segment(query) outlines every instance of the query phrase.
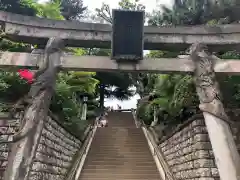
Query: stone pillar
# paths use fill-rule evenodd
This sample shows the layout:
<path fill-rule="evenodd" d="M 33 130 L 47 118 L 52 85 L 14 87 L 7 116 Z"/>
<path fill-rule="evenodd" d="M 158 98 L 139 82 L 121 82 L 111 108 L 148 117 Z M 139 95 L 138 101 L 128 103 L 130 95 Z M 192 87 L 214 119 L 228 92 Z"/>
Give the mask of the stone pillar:
<path fill-rule="evenodd" d="M 157 109 L 156 105 L 154 105 L 154 119 L 151 124 L 152 127 L 156 126 L 158 122 Z"/>
<path fill-rule="evenodd" d="M 208 52 L 206 46 L 202 44 L 195 44 L 190 47 L 189 55 L 195 66 L 194 76 L 195 80 L 197 93 L 199 97 L 200 103 L 200 108 L 203 112 L 204 117 L 206 126 L 208 131 L 214 154 L 219 173 L 221 180 L 240 180 L 240 159 L 234 140 L 229 124 L 230 122 L 225 112 L 221 97 L 220 88 L 215 76 L 214 67 L 214 62 L 216 58 Z"/>
<path fill-rule="evenodd" d="M 81 120 L 86 120 L 87 112 L 87 104 L 85 101 L 82 106 L 82 115 Z"/>
<path fill-rule="evenodd" d="M 28 106 L 23 109 L 24 114 L 21 120 L 21 127 L 18 133 L 14 135 L 10 154 L 8 160 L 8 165 L 4 175 L 4 180 L 29 180 L 31 168 L 40 139 L 45 120 L 48 114 L 49 107 L 53 93 L 54 93 L 59 64 L 60 64 L 61 51 L 64 46 L 63 40 L 56 38 L 50 38 L 46 46 L 44 53 L 44 57 L 43 62 L 40 67 L 38 71 L 34 74 L 35 80 L 31 87 L 29 92 L 27 96 L 23 100 L 24 104 L 28 104 Z"/>

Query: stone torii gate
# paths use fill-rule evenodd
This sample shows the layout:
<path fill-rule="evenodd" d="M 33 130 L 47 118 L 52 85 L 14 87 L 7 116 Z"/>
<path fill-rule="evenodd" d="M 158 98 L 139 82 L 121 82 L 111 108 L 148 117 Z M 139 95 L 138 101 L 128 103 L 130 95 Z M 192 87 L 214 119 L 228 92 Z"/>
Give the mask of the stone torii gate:
<path fill-rule="evenodd" d="M 33 157 L 32 153 L 36 147 L 33 142 L 40 140 L 35 132 L 41 130 L 44 118 L 40 119 L 37 117 L 46 117 L 47 111 L 55 84 L 56 77 L 58 70 L 108 71 L 115 71 L 165 73 L 190 73 L 194 75 L 198 95 L 201 103 L 200 108 L 203 112 L 206 124 L 220 176 L 222 180 L 240 180 L 240 158 L 229 125 L 230 121 L 225 112 L 221 99 L 221 93 L 215 77 L 215 73 L 240 74 L 240 61 L 232 60 L 222 60 L 209 53 L 211 51 L 238 49 L 240 44 L 239 31 L 240 25 L 207 26 L 185 27 L 144 27 L 144 48 L 149 50 L 156 49 L 186 50 L 188 47 L 188 58 L 184 59 L 146 59 L 128 62 L 114 61 L 107 57 L 77 56 L 62 55 L 63 46 L 111 48 L 112 33 L 112 27 L 108 25 L 76 22 L 51 20 L 8 13 L 0 11 L 0 18 L 1 26 L 6 37 L 12 40 L 35 44 L 43 45 L 47 44 L 44 52 L 38 54 L 6 52 L 0 52 L 0 68 L 17 67 L 30 67 L 35 68 L 40 67 L 35 76 L 36 80 L 31 89 L 26 100 L 30 105 L 25 112 L 23 120 L 25 121 L 22 128 L 15 138 L 14 143 L 15 150 L 11 154 L 5 180 L 27 180 L 28 165 L 32 162 Z M 15 169 L 22 169 L 22 174 L 17 174 Z"/>

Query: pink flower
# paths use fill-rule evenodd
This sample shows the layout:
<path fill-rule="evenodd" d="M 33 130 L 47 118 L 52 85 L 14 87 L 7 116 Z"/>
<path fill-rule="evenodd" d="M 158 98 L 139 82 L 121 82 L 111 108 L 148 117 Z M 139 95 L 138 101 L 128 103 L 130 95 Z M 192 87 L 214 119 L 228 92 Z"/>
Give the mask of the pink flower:
<path fill-rule="evenodd" d="M 26 81 L 30 84 L 33 83 L 34 73 L 26 69 L 19 69 L 18 72 L 20 77 L 23 79 L 28 80 Z"/>

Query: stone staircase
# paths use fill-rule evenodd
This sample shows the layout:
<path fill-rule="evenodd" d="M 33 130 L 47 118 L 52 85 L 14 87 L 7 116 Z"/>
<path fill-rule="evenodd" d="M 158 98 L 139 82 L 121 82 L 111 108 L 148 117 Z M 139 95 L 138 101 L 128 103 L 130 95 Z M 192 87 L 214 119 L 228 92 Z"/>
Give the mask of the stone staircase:
<path fill-rule="evenodd" d="M 98 128 L 95 135 L 86 159 L 82 170 L 80 176 L 79 180 L 160 180 L 160 175 L 154 160 L 150 151 L 145 137 L 143 133 L 141 128 L 136 128 L 131 112 L 110 112 L 108 118 L 109 122 L 109 126 L 105 128 Z"/>

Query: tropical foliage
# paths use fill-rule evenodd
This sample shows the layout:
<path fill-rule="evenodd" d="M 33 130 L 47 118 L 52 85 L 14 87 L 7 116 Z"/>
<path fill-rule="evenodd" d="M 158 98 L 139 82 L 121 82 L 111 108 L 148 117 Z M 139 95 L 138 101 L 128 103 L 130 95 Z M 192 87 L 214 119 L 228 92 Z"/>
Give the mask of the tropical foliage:
<path fill-rule="evenodd" d="M 145 95 L 154 94 L 156 98 L 146 103 L 139 104 L 138 109 L 139 115 L 146 123 L 150 124 L 153 119 L 153 112 L 154 106 L 157 110 L 158 117 L 167 122 L 181 123 L 185 119 L 196 111 L 199 102 L 196 93 L 192 77 L 188 75 L 175 75 L 171 74 L 165 75 L 160 74 L 138 73 L 128 74 L 130 73 L 91 72 L 61 72 L 57 81 L 57 86 L 51 107 L 51 110 L 63 117 L 65 123 L 74 129 L 79 122 L 81 111 L 81 102 L 80 95 L 83 93 L 88 93 L 90 97 L 88 116 L 93 115 L 96 108 L 104 106 L 104 99 L 107 97 L 114 97 L 122 100 L 131 98 L 135 92 L 131 91 L 129 87 L 136 86 L 136 91 L 142 99 Z M 238 23 L 240 19 L 238 15 L 240 4 L 238 0 L 175 0 L 171 8 L 163 6 L 146 15 L 146 19 L 149 25 L 156 26 L 195 25 L 199 25 L 203 24 L 211 26 L 218 24 Z M 36 16 L 54 19 L 78 21 L 87 16 L 89 20 L 108 23 L 112 23 L 111 6 L 102 3 L 102 7 L 97 8 L 94 16 L 88 14 L 87 7 L 84 7 L 82 0 L 50 0 L 44 4 L 40 4 L 35 0 L 0 0 L 0 10 L 32 16 Z M 29 86 L 25 81 L 21 80 L 16 72 L 8 72 L 2 70 L 0 73 L 0 100 L 6 104 L 11 104 L 27 93 Z M 224 102 L 227 107 L 239 107 L 240 97 L 239 86 L 240 82 L 240 78 L 236 76 L 222 76 L 217 78 L 219 79 L 224 98 Z M 1 32 L 0 41 L 0 49 L 6 51 L 31 52 L 31 45 L 27 44 L 13 42 L 4 38 L 4 34 Z M 73 48 L 67 48 L 66 51 L 79 55 L 87 55 L 110 56 L 110 50 L 93 48 L 89 49 Z M 119 9 L 138 10 L 143 10 L 146 8 L 137 0 L 121 0 L 119 3 Z M 161 51 L 150 51 L 147 57 L 176 57 L 185 52 Z M 240 53 L 233 51 L 231 52 L 219 52 L 215 54 L 223 59 L 240 59 Z M 6 106 L 2 106 L 2 111 L 6 111 Z"/>
<path fill-rule="evenodd" d="M 100 84 L 99 82 L 98 90 L 100 94 L 100 106 L 103 107 L 105 97 L 109 97 L 116 98 L 121 100 L 125 100 L 131 98 L 134 94 L 135 92 L 131 90 L 131 87 L 135 84 L 131 74 L 127 73 L 122 73 L 114 72 L 97 72 L 96 76 L 95 78 L 99 80 Z M 96 9 L 97 15 L 98 17 L 106 22 L 111 24 L 112 23 L 112 19 L 111 8 L 108 4 L 103 3 L 101 7 Z M 138 2 L 138 0 L 133 1 L 133 2 L 129 0 L 123 0 L 119 2 L 119 9 L 132 10 L 144 10 L 145 8 L 143 5 Z M 91 54 L 94 55 L 98 55 L 109 56 L 110 54 L 110 50 L 95 49 L 94 53 Z"/>
<path fill-rule="evenodd" d="M 60 72 L 58 77 L 56 91 L 51 106 L 51 111 L 58 115 L 59 119 L 67 126 L 74 130 L 78 131 L 84 128 L 87 122 L 85 121 L 80 121 L 82 106 L 82 99 L 80 98 L 81 94 L 86 93 L 91 97 L 88 114 L 88 118 L 94 117 L 94 112 L 97 107 L 95 100 L 96 87 L 99 81 L 93 77 L 97 74 L 93 72 Z M 76 1 L 71 0 L 63 1 L 54 0 L 41 4 L 34 0 L 30 0 L 12 1 L 7 1 L 0 1 L 0 9 L 11 12 L 32 16 L 37 16 L 41 17 L 61 20 L 70 19 L 79 19 L 82 15 L 85 9 L 82 4 L 82 0 Z M 15 72 L 6 72 L 5 68 L 4 70 L 0 71 L 0 98 L 2 102 L 1 111 L 8 111 L 10 106 L 29 91 L 30 85 L 19 77 L 19 75 Z M 1 38 L 0 49 L 6 51 L 15 51 L 24 52 L 24 51 L 31 52 L 31 45 L 27 44 L 12 42 L 4 38 L 4 33 Z M 76 48 L 65 49 L 77 55 L 82 55 L 87 53 L 87 50 Z M 68 9 L 70 12 L 67 14 Z"/>
<path fill-rule="evenodd" d="M 176 125 L 182 122 L 197 111 L 199 102 L 196 94 L 193 80 L 191 76 L 187 75 L 159 75 L 141 74 L 136 79 L 138 90 L 142 97 L 150 93 L 154 93 L 156 95 L 156 99 L 149 101 L 151 102 L 139 104 L 139 115 L 146 123 L 150 124 L 153 119 L 153 107 L 157 107 L 158 115 L 160 119 L 168 124 L 172 123 L 174 121 Z M 200 25 L 204 24 L 213 26 L 217 24 L 238 23 L 240 18 L 236 15 L 240 6 L 239 1 L 231 0 L 222 1 L 202 0 L 175 0 L 172 8 L 170 8 L 162 5 L 160 9 L 156 9 L 153 13 L 148 16 L 148 21 L 149 25 L 158 26 L 187 25 Z M 227 108 L 239 107 L 239 88 L 240 78 L 236 76 L 219 76 L 218 78 L 224 98 L 224 103 Z M 181 52 L 151 51 L 148 56 L 153 57 L 175 57 L 183 53 Z M 239 59 L 239 53 L 234 51 L 230 52 L 219 52 L 215 54 L 224 59 Z"/>

